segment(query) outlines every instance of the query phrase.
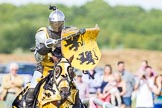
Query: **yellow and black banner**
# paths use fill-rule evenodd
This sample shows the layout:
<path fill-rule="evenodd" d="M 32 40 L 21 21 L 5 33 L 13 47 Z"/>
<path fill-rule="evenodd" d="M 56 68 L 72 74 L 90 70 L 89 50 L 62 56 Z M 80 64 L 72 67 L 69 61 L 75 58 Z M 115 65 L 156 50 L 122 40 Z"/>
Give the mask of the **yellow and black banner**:
<path fill-rule="evenodd" d="M 72 62 L 72 66 L 78 69 L 83 70 L 90 70 L 94 68 L 98 63 L 101 57 L 101 54 L 96 41 L 98 34 L 100 30 L 98 26 L 97 26 L 93 28 L 88 28 L 84 29 L 86 30 L 84 34 L 79 34 L 81 35 L 74 36 L 65 40 L 61 41 L 61 44 L 62 52 L 65 58 L 69 58 L 74 55 L 74 58 Z M 62 38 L 64 38 L 72 34 L 77 34 L 78 31 L 79 33 L 79 29 L 77 28 L 72 27 L 72 28 L 65 29 L 62 33 Z"/>

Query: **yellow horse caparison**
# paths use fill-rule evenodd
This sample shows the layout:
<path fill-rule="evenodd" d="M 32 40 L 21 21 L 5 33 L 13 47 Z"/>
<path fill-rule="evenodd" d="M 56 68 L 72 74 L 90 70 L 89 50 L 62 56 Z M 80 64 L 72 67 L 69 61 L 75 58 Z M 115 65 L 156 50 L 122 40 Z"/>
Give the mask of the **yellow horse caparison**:
<path fill-rule="evenodd" d="M 72 60 L 68 60 L 64 58 L 61 58 L 58 62 L 55 67 L 55 72 L 54 70 L 53 77 L 55 81 L 55 83 L 54 83 L 52 88 L 55 92 L 53 93 L 52 91 L 48 90 L 46 90 L 43 88 L 45 84 L 45 82 L 41 85 L 38 96 L 38 102 L 36 106 L 38 106 L 40 108 L 58 108 L 59 105 L 59 107 L 60 108 L 72 108 L 75 103 L 76 105 L 76 101 L 78 101 L 79 97 L 79 91 L 76 89 L 69 88 L 70 95 L 65 99 L 63 101 L 62 98 L 60 94 L 60 91 L 59 91 L 61 87 L 70 87 L 69 81 L 70 82 L 71 80 L 69 74 L 70 76 L 70 72 L 68 72 L 68 68 L 72 66 L 71 65 L 69 61 L 71 61 Z M 66 80 L 62 80 L 63 78 L 63 76 L 66 76 L 67 77 Z M 61 103 L 60 105 L 57 104 Z M 56 84 L 60 83 L 59 84 L 59 85 Z M 57 69 L 58 67 L 58 70 L 56 70 Z M 60 71 L 59 69 L 60 67 Z M 44 73 L 46 73 L 45 71 Z"/>

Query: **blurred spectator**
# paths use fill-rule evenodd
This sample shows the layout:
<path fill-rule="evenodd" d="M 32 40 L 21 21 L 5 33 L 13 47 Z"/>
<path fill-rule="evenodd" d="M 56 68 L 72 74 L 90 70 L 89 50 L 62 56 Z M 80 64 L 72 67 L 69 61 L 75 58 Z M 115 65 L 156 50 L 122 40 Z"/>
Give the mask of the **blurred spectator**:
<path fill-rule="evenodd" d="M 148 66 L 148 61 L 147 60 L 143 60 L 141 64 L 141 66 L 139 70 L 140 71 L 145 71 L 146 66 Z"/>
<path fill-rule="evenodd" d="M 120 73 L 119 72 L 115 72 L 114 75 L 115 78 L 117 82 L 117 87 L 120 93 L 121 101 L 121 103 L 120 108 L 124 108 L 127 106 L 124 105 L 123 96 L 126 92 L 126 83 L 122 78 Z M 118 103 L 115 105 L 118 105 L 119 107 Z"/>
<path fill-rule="evenodd" d="M 110 94 L 104 94 L 103 92 L 105 88 L 108 84 L 111 79 L 113 79 L 112 70 L 112 69 L 111 65 L 105 65 L 104 70 L 104 72 L 101 85 L 100 87 L 97 91 L 98 99 L 99 97 L 102 101 L 106 102 L 110 102 Z"/>
<path fill-rule="evenodd" d="M 136 83 L 135 87 L 136 91 L 136 107 L 139 108 L 147 108 L 145 107 L 149 108 L 153 108 L 153 99 L 152 94 L 153 82 L 151 74 L 151 68 L 150 66 L 146 66 L 146 73 L 144 72 L 139 74 L 138 76 L 139 76 L 137 80 L 136 78 Z"/>
<path fill-rule="evenodd" d="M 86 71 L 85 74 L 83 74 L 82 78 L 84 82 L 86 82 L 88 85 L 89 89 L 89 93 L 92 94 L 96 94 L 97 89 L 100 87 L 102 81 L 101 78 L 101 73 L 95 71 L 97 70 L 94 69 L 92 70 Z"/>
<path fill-rule="evenodd" d="M 154 100 L 154 108 L 162 108 L 162 75 L 158 75 L 157 77 L 156 75 L 154 82 L 154 86 L 153 90 L 152 90 L 155 95 Z"/>
<path fill-rule="evenodd" d="M 88 84 L 83 81 L 82 78 L 82 72 L 81 71 L 77 71 L 76 74 L 76 82 L 75 80 L 76 85 L 79 90 L 79 95 L 80 99 L 83 99 L 88 98 L 89 93 L 88 88 Z"/>
<path fill-rule="evenodd" d="M 110 94 L 110 98 L 111 102 L 114 106 L 122 107 L 123 108 L 125 106 L 123 100 L 123 96 L 126 92 L 126 84 L 124 80 L 122 80 L 121 75 L 119 72 L 115 72 L 114 74 L 113 72 L 113 77 L 112 77 L 113 79 L 109 81 L 109 84 L 107 84 L 104 90 L 104 93 L 102 94 L 106 95 Z"/>
<path fill-rule="evenodd" d="M 113 75 L 112 74 L 112 69 L 111 65 L 107 65 L 109 64 L 105 65 L 104 69 L 104 73 L 102 77 L 102 82 L 100 87 L 101 91 L 102 94 L 104 89 L 104 88 L 108 83 L 111 78 L 112 80 Z"/>
<path fill-rule="evenodd" d="M 154 83 L 155 76 L 152 74 L 152 67 L 150 66 L 146 66 L 145 71 L 145 75 L 146 77 L 149 82 L 150 86 L 153 87 Z"/>
<path fill-rule="evenodd" d="M 134 73 L 137 77 L 138 75 L 143 73 L 145 70 L 146 66 L 148 66 L 148 61 L 146 60 L 142 60 L 141 64 L 138 70 L 136 70 L 138 71 Z"/>
<path fill-rule="evenodd" d="M 21 91 L 23 86 L 23 78 L 21 76 L 17 75 L 18 65 L 15 63 L 11 63 L 9 69 L 10 73 L 4 76 L 2 82 L 2 86 L 3 90 L 2 91 L 1 100 L 5 100 L 6 102 L 5 108 L 12 108 L 12 103 L 16 97 Z"/>
<path fill-rule="evenodd" d="M 123 108 L 127 107 L 123 104 L 123 96 L 126 92 L 126 84 L 124 80 L 122 80 L 121 75 L 119 72 L 115 72 L 113 75 L 113 77 L 116 81 L 116 88 L 118 89 L 117 91 L 115 90 L 116 93 L 118 93 L 119 90 L 119 94 L 112 94 L 114 93 L 110 94 L 112 93 L 109 94 L 108 91 L 109 93 L 109 89 L 110 90 L 108 85 L 109 85 L 108 83 L 104 89 L 104 92 L 102 94 L 98 94 L 98 98 L 105 102 L 111 103 L 109 102 L 113 103 L 112 102 L 112 100 L 110 101 L 110 98 L 111 98 L 112 98 L 112 96 L 111 97 L 109 96 L 112 95 L 113 95 L 113 97 L 114 98 L 116 99 L 114 99 L 113 100 L 115 104 L 114 106 L 119 106 L 116 108 Z M 91 99 L 90 100 L 90 108 L 100 108 L 100 106 L 96 106 L 93 101 L 95 99 L 93 98 Z M 117 98 L 120 98 L 120 100 L 119 102 Z M 117 95 L 119 96 L 114 96 L 116 95 Z M 99 91 L 98 93 L 100 93 Z"/>
<path fill-rule="evenodd" d="M 134 74 L 139 75 L 140 73 L 145 71 L 146 67 L 149 66 L 148 61 L 147 60 L 143 60 L 139 69 L 137 72 L 137 73 Z M 156 72 L 151 68 L 151 72 L 152 76 L 156 76 Z"/>
<path fill-rule="evenodd" d="M 110 94 L 110 98 L 111 102 L 115 107 L 116 103 L 115 98 L 117 101 L 117 105 L 120 106 L 121 104 L 121 99 L 119 90 L 117 88 L 117 82 L 114 77 L 113 79 L 109 81 L 109 85 L 108 83 L 107 86 L 104 88 L 108 90 L 104 90 L 104 94 L 107 95 L 105 94 Z"/>
<path fill-rule="evenodd" d="M 135 83 L 135 81 L 134 77 L 130 72 L 126 71 L 125 66 L 125 65 L 124 61 L 118 61 L 117 66 L 118 64 L 118 70 L 121 74 L 122 75 L 122 79 L 126 82 L 126 92 L 123 96 L 123 100 L 125 105 L 126 105 L 127 108 L 130 108 L 132 103 L 131 99 L 131 95 L 133 91 Z"/>

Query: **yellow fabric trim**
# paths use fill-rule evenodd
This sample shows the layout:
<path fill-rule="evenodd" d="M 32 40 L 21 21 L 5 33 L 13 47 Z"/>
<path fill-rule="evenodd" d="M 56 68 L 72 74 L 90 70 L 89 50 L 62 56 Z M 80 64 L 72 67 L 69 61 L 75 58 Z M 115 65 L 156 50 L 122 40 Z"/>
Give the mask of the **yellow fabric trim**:
<path fill-rule="evenodd" d="M 50 67 L 44 66 L 43 74 L 43 78 L 47 76 L 49 73 L 49 71 L 53 69 L 54 68 Z M 53 65 L 54 65 L 54 64 L 53 63 Z"/>
<path fill-rule="evenodd" d="M 42 31 L 44 31 L 46 33 L 46 37 L 49 38 L 48 31 L 47 33 L 47 28 L 46 27 L 43 27 L 39 28 L 37 32 Z"/>
<path fill-rule="evenodd" d="M 41 89 L 39 95 L 39 107 L 48 108 L 52 108 L 50 107 L 55 108 L 56 106 L 55 105 L 50 102 L 52 102 L 56 101 L 61 100 L 61 98 L 59 93 L 56 89 L 56 94 L 53 95 L 53 93 L 51 91 L 45 90 L 41 87 Z M 67 101 L 66 101 L 59 107 L 62 108 L 66 108 L 66 106 L 70 106 L 71 103 L 75 104 L 76 99 L 76 95 L 78 92 L 78 90 L 77 89 L 73 89 L 69 92 L 71 92 L 71 94 L 68 98 Z M 44 93 L 48 93 L 52 95 L 50 97 L 46 97 L 44 94 Z"/>
<path fill-rule="evenodd" d="M 44 60 L 40 63 L 45 67 L 51 67 L 55 65 L 50 61 L 50 57 L 51 57 L 53 56 L 49 53 L 46 55 L 45 56 Z M 47 31 L 47 27 L 41 27 L 40 30 L 39 28 L 37 32 L 42 31 L 44 31 L 46 33 L 46 37 L 48 40 L 49 36 L 49 35 Z M 47 74 L 46 73 L 47 73 L 49 72 L 45 72 L 45 73 L 45 77 Z M 48 69 L 47 68 L 47 70 L 48 70 Z M 44 75 L 43 74 L 43 76 L 44 76 Z"/>

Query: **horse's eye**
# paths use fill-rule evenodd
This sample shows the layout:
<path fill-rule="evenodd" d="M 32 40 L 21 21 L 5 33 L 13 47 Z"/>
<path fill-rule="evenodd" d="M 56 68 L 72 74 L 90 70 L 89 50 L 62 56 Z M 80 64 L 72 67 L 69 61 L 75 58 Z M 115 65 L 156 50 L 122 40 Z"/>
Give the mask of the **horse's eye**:
<path fill-rule="evenodd" d="M 56 67 L 55 70 L 55 76 L 56 78 L 60 76 L 59 75 L 61 74 L 61 68 L 60 67 Z"/>
<path fill-rule="evenodd" d="M 72 73 L 74 68 L 73 67 L 69 67 L 68 70 L 69 73 Z"/>

